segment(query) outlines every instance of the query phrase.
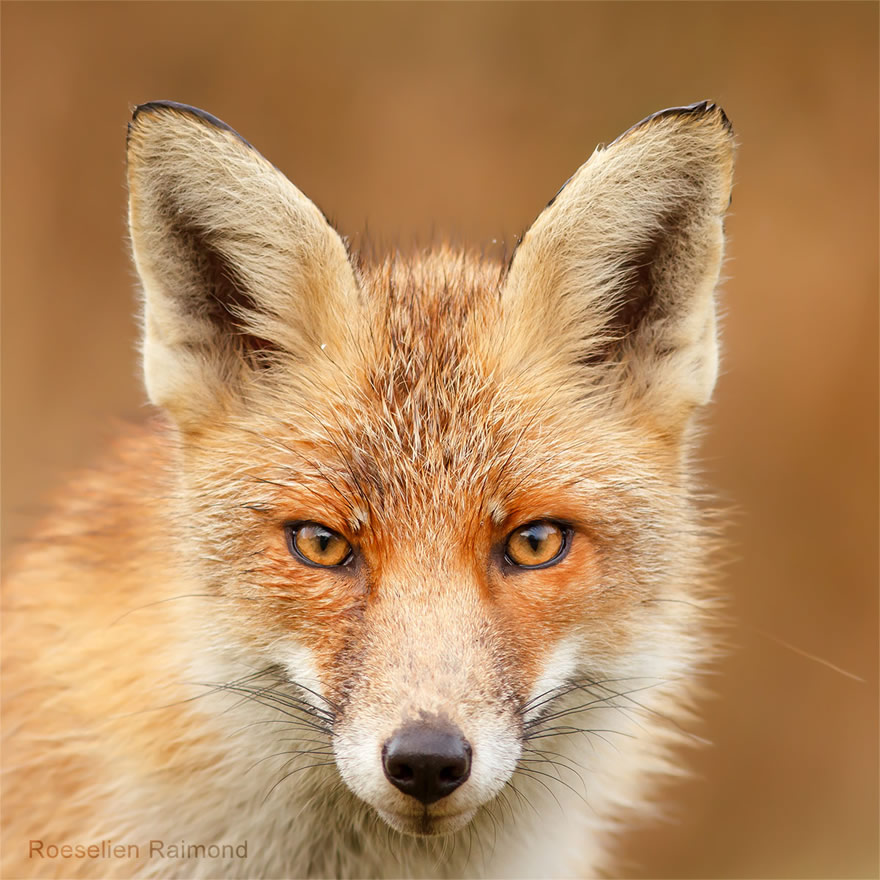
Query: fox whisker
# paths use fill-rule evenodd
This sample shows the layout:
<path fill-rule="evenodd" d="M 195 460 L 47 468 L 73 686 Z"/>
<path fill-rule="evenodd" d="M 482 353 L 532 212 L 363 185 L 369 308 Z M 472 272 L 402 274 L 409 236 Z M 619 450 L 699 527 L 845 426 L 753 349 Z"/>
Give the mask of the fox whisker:
<path fill-rule="evenodd" d="M 289 778 L 302 771 L 314 769 L 321 767 L 332 766 L 336 766 L 333 760 L 328 762 L 320 762 L 314 763 L 301 767 L 295 769 L 287 773 L 274 783 L 265 796 L 263 800 L 264 803 L 269 798 L 276 788 Z"/>

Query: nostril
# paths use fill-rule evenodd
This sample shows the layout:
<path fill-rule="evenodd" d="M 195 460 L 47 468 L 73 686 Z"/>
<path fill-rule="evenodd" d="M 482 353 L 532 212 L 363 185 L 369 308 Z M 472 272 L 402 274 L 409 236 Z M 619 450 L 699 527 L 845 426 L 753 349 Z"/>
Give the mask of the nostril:
<path fill-rule="evenodd" d="M 441 780 L 451 782 L 460 780 L 464 775 L 463 770 L 458 766 L 448 766 L 441 769 L 440 776 Z"/>
<path fill-rule="evenodd" d="M 415 775 L 412 767 L 409 765 L 393 758 L 390 759 L 383 757 L 383 761 L 386 775 L 390 778 L 404 782 L 411 780 Z"/>
<path fill-rule="evenodd" d="M 399 790 L 427 805 L 448 795 L 465 782 L 470 773 L 472 752 L 471 747 L 457 728 L 447 722 L 435 723 L 417 722 L 402 727 L 384 744 L 382 755 L 384 772 L 389 781 Z"/>

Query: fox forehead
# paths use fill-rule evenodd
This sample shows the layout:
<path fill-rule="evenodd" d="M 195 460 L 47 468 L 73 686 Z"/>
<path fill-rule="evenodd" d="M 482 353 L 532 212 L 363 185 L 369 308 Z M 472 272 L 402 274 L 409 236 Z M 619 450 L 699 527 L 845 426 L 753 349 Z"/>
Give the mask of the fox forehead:
<path fill-rule="evenodd" d="M 348 325 L 357 357 L 345 363 L 330 355 L 310 366 L 295 365 L 271 397 L 243 411 L 237 425 L 250 433 L 265 452 L 254 457 L 254 466 L 297 470 L 289 488 L 316 496 L 329 493 L 329 503 L 343 503 L 346 518 L 361 521 L 368 511 L 400 515 L 403 507 L 410 517 L 443 499 L 462 498 L 462 488 L 490 482 L 497 486 L 519 450 L 525 453 L 532 434 L 541 434 L 536 423 L 527 431 L 524 415 L 542 402 L 505 372 L 490 331 L 499 324 L 499 289 L 505 273 L 502 265 L 470 254 L 445 249 L 408 260 L 398 256 L 358 268 L 363 309 Z M 498 518 L 502 508 L 496 503 L 481 513 Z"/>
<path fill-rule="evenodd" d="M 507 349 L 499 327 L 499 291 L 505 267 L 476 255 L 443 250 L 408 260 L 396 257 L 358 269 L 366 308 L 349 325 L 357 358 L 347 363 L 328 357 L 314 365 L 293 367 L 287 380 L 272 386 L 270 398 L 246 409 L 234 423 L 249 448 L 250 474 L 264 483 L 254 497 L 297 516 L 322 517 L 328 525 L 353 531 L 392 529 L 400 539 L 408 529 L 417 534 L 455 522 L 465 532 L 550 515 L 577 519 L 584 506 L 577 502 L 591 481 L 615 469 L 618 481 L 626 464 L 615 462 L 615 448 L 637 453 L 632 442 L 618 443 L 621 425 L 583 396 L 574 398 L 571 387 L 550 369 L 526 370 Z M 638 466 L 639 479 L 644 479 L 644 463 Z"/>

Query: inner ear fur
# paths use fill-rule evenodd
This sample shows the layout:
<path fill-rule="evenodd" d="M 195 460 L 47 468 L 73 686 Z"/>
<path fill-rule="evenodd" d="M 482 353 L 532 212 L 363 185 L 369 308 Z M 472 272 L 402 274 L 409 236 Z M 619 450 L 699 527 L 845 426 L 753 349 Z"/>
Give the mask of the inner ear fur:
<path fill-rule="evenodd" d="M 166 409 L 183 428 L 194 429 L 218 407 L 239 396 L 261 368 L 283 359 L 305 361 L 321 353 L 330 357 L 348 339 L 347 326 L 358 299 L 355 278 L 342 240 L 317 207 L 229 126 L 197 109 L 168 102 L 157 102 L 137 107 L 128 129 L 129 222 L 134 259 L 144 290 L 144 372 L 150 400 Z"/>
<path fill-rule="evenodd" d="M 683 429 L 694 408 L 708 401 L 716 379 L 718 359 L 714 294 L 723 257 L 723 216 L 730 202 L 733 162 L 733 131 L 721 108 L 704 102 L 659 112 L 632 127 L 607 147 L 600 147 L 558 193 L 527 232 L 513 257 L 503 295 L 505 334 L 521 358 L 532 361 L 551 360 L 578 373 L 582 382 L 612 383 L 618 397 L 647 411 L 663 432 Z"/>

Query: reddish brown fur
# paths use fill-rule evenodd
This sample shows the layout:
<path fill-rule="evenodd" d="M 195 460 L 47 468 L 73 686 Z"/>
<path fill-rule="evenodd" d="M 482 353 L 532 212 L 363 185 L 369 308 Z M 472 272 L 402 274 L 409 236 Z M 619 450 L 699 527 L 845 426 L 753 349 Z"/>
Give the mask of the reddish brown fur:
<path fill-rule="evenodd" d="M 221 806 L 251 779 L 241 755 L 272 757 L 273 739 L 232 720 L 236 706 L 201 699 L 207 675 L 232 680 L 232 659 L 255 667 L 304 648 L 335 715 L 333 749 L 346 787 L 307 789 L 296 807 L 319 836 L 343 817 L 353 828 L 372 829 L 375 779 L 352 779 L 364 730 L 380 744 L 409 718 L 441 714 L 474 738 L 479 761 L 498 744 L 492 772 L 499 790 L 516 762 L 527 706 L 560 645 L 578 643 L 591 676 L 611 680 L 660 680 L 648 698 L 668 716 L 685 717 L 692 689 L 680 684 L 710 653 L 704 631 L 707 531 L 693 498 L 691 413 L 711 387 L 715 321 L 711 301 L 721 250 L 718 206 L 729 181 L 729 136 L 715 107 L 690 115 L 655 118 L 601 155 L 586 166 L 527 235 L 511 267 L 449 248 L 350 266 L 337 238 L 304 197 L 229 132 L 162 108 L 141 115 L 132 133 L 132 230 L 147 299 L 146 361 L 149 392 L 170 414 L 123 437 L 99 468 L 77 479 L 9 578 L 4 648 L 5 729 L 16 728 L 6 751 L 7 856 L 12 874 L 90 875 L 89 863 L 34 863 L 23 856 L 22 841 L 39 834 L 57 841 L 163 825 L 172 802 L 195 833 L 227 833 L 232 821 Z M 620 285 L 627 261 L 599 261 L 579 202 L 603 197 L 602 180 L 628 181 L 626 162 L 670 148 L 682 137 L 709 181 L 697 199 L 691 166 L 673 197 L 694 200 L 692 227 L 705 226 L 705 242 L 685 240 L 679 262 L 665 255 L 655 297 L 681 324 L 666 318 L 667 341 L 652 327 L 634 326 L 623 340 L 608 332 L 608 277 Z M 178 212 L 166 230 L 163 203 L 187 175 L 187 157 L 203 151 L 209 168 L 185 208 L 243 179 L 280 202 L 302 239 L 274 241 L 272 227 L 244 235 L 207 225 L 201 243 L 181 245 Z M 231 813 L 263 838 L 262 873 L 400 873 L 377 839 L 375 854 L 346 842 L 284 848 L 284 801 Z M 663 735 L 650 715 L 647 740 L 595 770 L 590 787 L 608 816 L 637 797 L 643 774 L 662 770 Z M 564 560 L 544 570 L 520 570 L 504 561 L 504 541 L 513 529 L 544 518 L 571 526 L 571 544 Z M 241 241 L 276 260 L 225 253 L 243 289 L 228 292 L 214 274 L 200 283 L 232 299 L 233 321 L 220 331 L 179 292 L 197 296 L 200 280 L 189 275 L 215 258 Z M 321 570 L 301 564 L 288 551 L 285 524 L 315 521 L 344 535 L 355 551 L 351 566 Z M 694 320 L 661 279 L 694 275 Z M 572 281 L 591 259 L 596 272 L 578 303 Z M 407 818 L 413 801 L 391 791 L 388 811 Z M 115 863 L 103 867 L 122 876 L 145 867 Z M 446 799 L 431 814 L 438 823 L 457 801 Z M 208 202 L 204 216 L 224 218 L 222 207 Z M 469 862 L 449 862 L 449 872 L 471 871 Z M 590 843 L 590 865 L 599 864 L 598 844 Z M 621 209 L 612 198 L 601 222 Z M 163 166 L 169 144 L 180 152 Z M 254 772 L 252 798 L 263 792 Z"/>

